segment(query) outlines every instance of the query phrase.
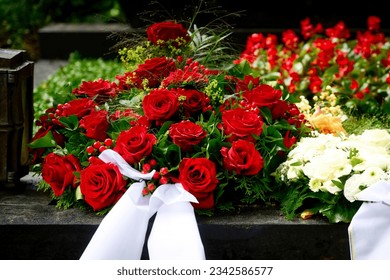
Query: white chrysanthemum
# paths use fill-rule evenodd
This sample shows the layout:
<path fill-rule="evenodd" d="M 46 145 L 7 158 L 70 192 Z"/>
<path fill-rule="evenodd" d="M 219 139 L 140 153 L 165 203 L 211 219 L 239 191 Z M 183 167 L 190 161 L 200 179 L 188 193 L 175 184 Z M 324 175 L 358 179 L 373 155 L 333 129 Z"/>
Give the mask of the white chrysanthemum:
<path fill-rule="evenodd" d="M 377 151 L 372 151 L 364 150 L 365 151 L 360 151 L 359 154 L 358 158 L 362 160 L 363 161 L 352 168 L 356 171 L 358 171 L 362 172 L 367 169 L 371 167 L 382 168 L 380 169 L 385 170 L 390 169 L 390 155 L 388 154 L 384 151 L 380 153 Z"/>
<path fill-rule="evenodd" d="M 384 129 L 372 129 L 368 130 L 365 130 L 359 137 L 359 141 L 360 139 L 361 143 L 365 143 L 372 146 L 390 148 L 390 135 L 388 131 Z"/>
<path fill-rule="evenodd" d="M 313 134 L 313 137 L 302 138 L 293 150 L 289 152 L 288 159 L 282 165 L 284 174 L 283 179 L 292 182 L 305 175 L 309 180 L 309 187 L 311 191 L 316 192 L 320 191 L 327 192 L 334 194 L 343 191 L 346 198 L 353 203 L 355 195 L 365 188 L 370 186 L 381 178 L 390 178 L 390 155 L 389 151 L 390 147 L 390 134 L 385 130 L 375 129 L 373 130 L 368 130 L 361 135 L 339 136 L 335 136 L 331 134 Z M 346 182 L 343 190 L 334 184 L 332 180 L 339 180 L 341 177 L 351 175 Z M 352 174 L 357 171 L 360 174 Z M 302 164 L 297 165 L 298 162 Z"/>
<path fill-rule="evenodd" d="M 375 183 L 385 176 L 386 173 L 381 168 L 375 167 L 370 167 L 366 169 L 361 175 L 362 184 L 369 186 Z"/>
<path fill-rule="evenodd" d="M 361 182 L 361 174 L 354 174 L 346 181 L 344 185 L 344 189 L 343 193 L 347 200 L 351 201 L 349 202 L 353 202 L 356 200 L 355 197 L 364 187 Z"/>
<path fill-rule="evenodd" d="M 341 138 L 333 136 L 332 134 L 320 134 L 316 137 L 308 137 L 302 138 L 295 148 L 289 153 L 289 158 L 293 158 L 298 161 L 307 162 L 311 160 L 312 158 L 322 154 L 328 149 L 336 146 L 341 142 Z"/>
<path fill-rule="evenodd" d="M 302 169 L 300 164 L 300 166 L 290 165 L 287 171 L 287 179 L 290 180 L 296 180 L 302 176 Z"/>
<path fill-rule="evenodd" d="M 332 193 L 330 194 L 335 194 L 343 190 L 339 188 L 339 187 L 334 184 L 332 180 L 328 180 L 324 182 L 323 183 L 321 189 L 322 191 Z"/>
<path fill-rule="evenodd" d="M 355 174 L 350 177 L 345 183 L 344 188 L 344 196 L 351 202 L 355 201 L 355 198 L 358 193 L 365 188 L 366 188 L 387 177 L 387 175 L 385 171 L 380 168 L 376 167 L 368 167 L 363 173 L 359 174 Z"/>
<path fill-rule="evenodd" d="M 302 168 L 305 175 L 310 178 L 316 178 L 320 180 L 325 181 L 336 179 L 342 176 L 347 175 L 352 171 L 352 167 L 349 161 L 348 157 L 349 153 L 339 149 L 334 148 L 326 149 L 326 153 L 323 154 L 314 158 Z"/>
<path fill-rule="evenodd" d="M 313 192 L 317 192 L 321 190 L 323 181 L 318 179 L 319 178 L 312 178 L 311 180 L 310 178 L 309 185 L 308 183 L 310 190 L 312 190 Z"/>

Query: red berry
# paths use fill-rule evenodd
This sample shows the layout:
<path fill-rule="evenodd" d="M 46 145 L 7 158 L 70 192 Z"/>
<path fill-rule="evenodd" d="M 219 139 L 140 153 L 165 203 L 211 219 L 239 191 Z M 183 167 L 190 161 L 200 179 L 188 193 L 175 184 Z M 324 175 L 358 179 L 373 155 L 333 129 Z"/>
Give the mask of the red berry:
<path fill-rule="evenodd" d="M 88 154 L 92 154 L 95 150 L 95 148 L 91 146 L 88 146 L 86 149 L 86 150 Z"/>
<path fill-rule="evenodd" d="M 167 167 L 162 167 L 160 170 L 161 175 L 165 175 L 168 174 L 169 171 Z"/>
<path fill-rule="evenodd" d="M 149 183 L 147 186 L 148 190 L 151 192 L 153 192 L 155 189 L 156 188 L 154 184 L 153 183 Z"/>
<path fill-rule="evenodd" d="M 112 139 L 108 138 L 104 140 L 104 145 L 108 147 L 110 147 L 112 145 L 113 141 Z"/>
<path fill-rule="evenodd" d="M 159 181 L 160 184 L 167 184 L 169 181 L 170 180 L 166 177 L 162 176 Z"/>
<path fill-rule="evenodd" d="M 145 163 L 142 168 L 143 171 L 148 172 L 149 172 L 151 168 L 150 164 L 146 163 Z"/>
<path fill-rule="evenodd" d="M 101 143 L 98 141 L 97 141 L 93 143 L 93 147 L 97 149 L 99 149 L 101 147 Z"/>
<path fill-rule="evenodd" d="M 100 153 L 104 151 L 105 149 L 106 151 L 106 147 L 105 146 L 101 146 L 100 145 L 99 150 Z"/>
<path fill-rule="evenodd" d="M 152 167 L 156 165 L 157 163 L 158 162 L 154 159 L 151 159 L 149 162 L 150 166 L 152 166 Z"/>
<path fill-rule="evenodd" d="M 145 196 L 149 194 L 149 190 L 147 188 L 143 188 L 142 193 L 143 196 Z"/>
<path fill-rule="evenodd" d="M 153 179 L 158 180 L 161 176 L 159 172 L 155 172 L 153 176 Z"/>

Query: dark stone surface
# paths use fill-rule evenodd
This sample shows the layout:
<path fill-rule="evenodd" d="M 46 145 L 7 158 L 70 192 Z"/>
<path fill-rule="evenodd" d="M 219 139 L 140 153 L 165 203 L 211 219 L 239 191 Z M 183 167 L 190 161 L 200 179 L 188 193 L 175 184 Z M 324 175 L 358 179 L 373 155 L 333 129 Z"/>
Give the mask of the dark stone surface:
<path fill-rule="evenodd" d="M 349 259 L 348 224 L 330 224 L 323 220 L 300 220 L 288 221 L 276 210 L 257 210 L 231 216 L 227 215 L 212 217 L 197 216 L 202 241 L 204 245 L 207 259 L 248 260 L 252 259 L 265 260 L 316 260 L 330 259 L 341 260 Z M 50 203 L 50 196 L 46 193 L 38 192 L 28 188 L 17 192 L 0 190 L 0 259 L 29 260 L 39 259 L 48 260 L 78 260 L 98 226 L 103 218 L 79 209 L 60 210 Z M 147 250 L 145 246 L 142 259 L 148 259 Z M 148 228 L 150 229 L 153 222 L 153 217 Z"/>
<path fill-rule="evenodd" d="M 40 48 L 40 59 L 68 59 L 70 54 L 77 51 L 82 57 L 110 59 L 117 57 L 117 53 L 111 49 L 119 40 L 116 34 L 119 34 L 129 28 L 127 24 L 80 24 L 58 23 L 54 23 L 40 29 L 38 33 Z"/>

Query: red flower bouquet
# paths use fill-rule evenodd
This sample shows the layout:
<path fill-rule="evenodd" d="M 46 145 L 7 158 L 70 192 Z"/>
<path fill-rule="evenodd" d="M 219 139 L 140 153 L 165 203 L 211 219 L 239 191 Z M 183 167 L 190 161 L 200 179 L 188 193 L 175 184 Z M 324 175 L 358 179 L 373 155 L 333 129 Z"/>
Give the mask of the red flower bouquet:
<path fill-rule="evenodd" d="M 86 207 L 100 213 L 110 210 L 134 181 L 121 173 L 117 167 L 99 160 L 99 155 L 108 148 L 116 152 L 132 167 L 144 173 L 155 172 L 142 191 L 143 196 L 151 195 L 160 185 L 170 183 L 181 183 L 184 189 L 196 197 L 199 203 L 193 205 L 204 213 L 210 214 L 214 211 L 233 210 L 239 206 L 273 202 L 274 178 L 270 175 L 285 158 L 291 146 L 311 129 L 296 106 L 290 99 L 289 91 L 275 83 L 265 84 L 257 77 L 247 73 L 224 54 L 223 34 L 216 34 L 204 28 L 184 28 L 182 24 L 174 22 L 162 22 L 151 25 L 147 30 L 147 39 L 121 49 L 119 54 L 127 72 L 118 74 L 115 81 L 96 80 L 84 82 L 72 91 L 72 99 L 48 109 L 38 122 L 40 128 L 30 145 L 34 157 L 35 170 L 44 176 L 38 188 L 51 192 L 59 207 Z"/>

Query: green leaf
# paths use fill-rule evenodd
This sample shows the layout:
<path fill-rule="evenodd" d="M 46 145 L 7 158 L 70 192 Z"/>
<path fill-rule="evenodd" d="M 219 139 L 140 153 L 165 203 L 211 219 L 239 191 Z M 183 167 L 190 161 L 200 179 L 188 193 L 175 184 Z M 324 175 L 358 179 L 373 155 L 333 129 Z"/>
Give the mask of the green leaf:
<path fill-rule="evenodd" d="M 342 182 L 338 180 L 331 180 L 338 188 L 343 189 L 344 189 L 344 186 Z"/>
<path fill-rule="evenodd" d="M 180 163 L 181 159 L 181 152 L 180 147 L 174 144 L 168 146 L 165 156 L 167 162 L 169 163 L 170 167 L 176 168 Z"/>
<path fill-rule="evenodd" d="M 50 130 L 47 134 L 42 137 L 35 140 L 28 144 L 28 147 L 33 148 L 52 148 L 56 147 L 56 142 L 51 131 Z"/>
<path fill-rule="evenodd" d="M 341 223 L 339 222 L 347 223 L 351 222 L 351 221 L 353 217 L 356 213 L 360 206 L 361 206 L 362 202 L 358 201 L 351 203 L 341 196 L 340 195 L 340 199 L 339 199 L 333 204 L 325 205 L 319 212 L 326 217 L 327 217 L 330 223 Z"/>
<path fill-rule="evenodd" d="M 71 115 L 67 117 L 62 117 L 59 119 L 60 123 L 64 125 L 65 127 L 66 128 L 70 130 L 76 130 L 78 128 L 79 124 L 79 123 L 78 119 L 76 115 Z"/>
<path fill-rule="evenodd" d="M 267 107 L 262 107 L 260 110 L 262 114 L 262 115 L 268 124 L 271 124 L 272 122 L 272 114 L 271 110 Z"/>

